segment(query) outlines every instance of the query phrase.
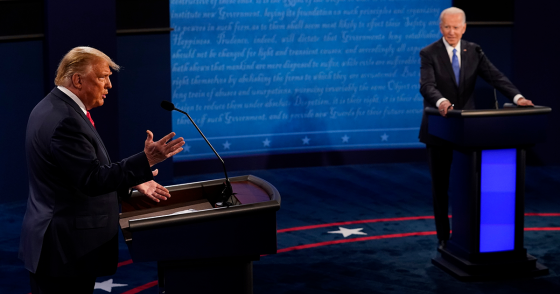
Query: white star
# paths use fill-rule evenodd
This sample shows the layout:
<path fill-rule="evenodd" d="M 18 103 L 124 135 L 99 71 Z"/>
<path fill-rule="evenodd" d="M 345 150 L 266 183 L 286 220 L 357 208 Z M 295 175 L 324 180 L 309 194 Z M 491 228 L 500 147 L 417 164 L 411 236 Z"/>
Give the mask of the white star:
<path fill-rule="evenodd" d="M 262 140 L 263 146 L 264 147 L 270 147 L 270 145 L 271 141 L 267 138 L 263 141 Z"/>
<path fill-rule="evenodd" d="M 100 289 L 105 291 L 108 292 L 112 292 L 112 287 L 120 287 L 129 286 L 126 284 L 113 284 L 113 279 L 109 279 L 109 280 L 102 282 L 98 283 L 98 282 L 95 283 L 94 290 L 96 289 Z"/>
<path fill-rule="evenodd" d="M 339 229 L 339 231 L 331 231 L 327 233 L 335 233 L 342 234 L 344 238 L 354 234 L 359 235 L 368 235 L 365 233 L 360 231 L 364 229 L 363 228 L 349 229 L 347 229 L 343 227 L 338 227 Z"/>
<path fill-rule="evenodd" d="M 231 142 L 230 144 L 227 140 L 224 144 L 223 142 L 224 149 L 230 149 Z"/>
<path fill-rule="evenodd" d="M 388 141 L 388 137 L 390 137 L 385 133 L 381 136 L 381 140 L 384 141 Z"/>
<path fill-rule="evenodd" d="M 341 136 L 342 140 L 342 143 L 347 143 L 350 141 L 348 141 L 350 137 L 349 137 L 345 134 L 342 138 Z"/>
<path fill-rule="evenodd" d="M 190 150 L 191 146 L 186 143 L 185 144 L 183 147 L 184 151 L 183 149 L 183 152 L 189 152 L 190 154 Z"/>
<path fill-rule="evenodd" d="M 303 143 L 303 145 L 309 145 L 310 137 L 309 139 L 306 135 L 306 137 L 302 139 Z"/>

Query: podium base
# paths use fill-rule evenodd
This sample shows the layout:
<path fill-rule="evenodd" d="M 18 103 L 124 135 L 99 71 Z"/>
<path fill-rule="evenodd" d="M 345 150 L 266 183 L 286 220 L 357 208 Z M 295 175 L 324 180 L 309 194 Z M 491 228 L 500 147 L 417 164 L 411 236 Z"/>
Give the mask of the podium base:
<path fill-rule="evenodd" d="M 220 258 L 212 258 L 196 260 L 190 260 L 158 262 L 158 285 L 160 294 L 199 293 L 218 293 L 249 294 L 253 294 L 253 280 L 252 261 L 259 260 L 259 256 L 252 257 Z"/>
<path fill-rule="evenodd" d="M 510 261 L 495 263 L 474 263 L 453 254 L 444 249 L 439 251 L 438 256 L 432 259 L 432 263 L 460 281 L 467 282 L 489 281 L 510 279 L 515 278 L 527 278 L 548 275 L 550 270 L 545 266 L 537 262 L 536 258 L 528 254 L 526 259 L 518 261 Z"/>

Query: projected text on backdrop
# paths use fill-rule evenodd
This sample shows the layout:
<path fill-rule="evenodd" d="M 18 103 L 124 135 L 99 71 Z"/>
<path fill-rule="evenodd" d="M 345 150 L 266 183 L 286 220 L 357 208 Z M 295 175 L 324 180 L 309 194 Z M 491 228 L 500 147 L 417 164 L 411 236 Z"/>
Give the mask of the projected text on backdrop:
<path fill-rule="evenodd" d="M 172 75 L 172 100 L 176 107 L 188 112 L 220 153 L 225 156 L 241 156 L 276 153 L 379 148 L 397 148 L 420 147 L 417 138 L 422 111 L 422 98 L 419 92 L 419 52 L 423 47 L 439 38 L 439 13 L 451 3 L 447 0 L 413 0 L 391 1 L 363 0 L 171 0 L 170 13 L 173 30 L 171 35 Z M 175 160 L 210 158 L 214 156 L 186 117 L 179 113 L 173 113 L 173 131 L 186 138 L 186 148 Z"/>

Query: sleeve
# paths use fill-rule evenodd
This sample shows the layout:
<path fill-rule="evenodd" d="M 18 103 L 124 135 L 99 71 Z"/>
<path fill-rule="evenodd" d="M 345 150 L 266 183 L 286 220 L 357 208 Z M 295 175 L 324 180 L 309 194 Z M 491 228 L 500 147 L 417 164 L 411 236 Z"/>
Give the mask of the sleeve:
<path fill-rule="evenodd" d="M 433 60 L 433 56 L 431 56 L 423 49 L 420 53 L 421 62 L 420 75 L 420 91 L 426 102 L 434 107 L 436 107 L 438 100 L 444 97 L 437 88 L 437 84 L 435 74 L 435 65 Z"/>
<path fill-rule="evenodd" d="M 506 97 L 512 101 L 516 95 L 520 94 L 520 92 L 503 73 L 496 68 L 489 60 L 486 55 L 482 55 L 480 59 L 479 65 L 477 74 L 481 77 L 487 82 L 499 91 Z"/>
<path fill-rule="evenodd" d="M 80 127 L 80 123 L 76 118 L 68 117 L 60 122 L 59 126 L 55 130 L 51 140 L 50 147 L 55 163 L 68 180 L 68 183 L 75 189 L 88 196 L 96 196 L 116 191 L 120 194 L 128 188 L 153 179 L 152 173 L 146 156 L 143 151 L 118 162 L 109 164 L 102 164 L 98 157 L 100 151 L 95 149 L 96 143 Z"/>

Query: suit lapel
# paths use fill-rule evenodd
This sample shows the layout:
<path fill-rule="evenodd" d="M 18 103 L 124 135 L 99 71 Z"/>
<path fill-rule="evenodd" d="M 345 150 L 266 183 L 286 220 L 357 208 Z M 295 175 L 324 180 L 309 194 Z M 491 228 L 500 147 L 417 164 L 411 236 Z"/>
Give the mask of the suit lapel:
<path fill-rule="evenodd" d="M 440 62 L 447 71 L 451 81 L 453 85 L 457 88 L 457 86 L 455 80 L 455 76 L 449 56 L 444 43 L 443 44 L 443 39 L 440 39 L 438 53 L 438 57 L 440 61 Z"/>
<path fill-rule="evenodd" d="M 91 131 L 95 134 L 97 141 L 98 144 L 103 147 L 104 153 L 109 163 L 111 163 L 108 153 L 104 144 L 95 128 L 91 123 L 87 117 L 83 112 L 83 111 L 76 102 L 69 97 L 63 92 L 58 89 L 59 88 L 55 88 L 50 92 L 52 93 L 56 96 L 64 101 L 73 107 L 74 110 L 79 114 L 89 127 Z"/>
<path fill-rule="evenodd" d="M 459 96 L 460 98 L 464 89 L 464 86 L 466 82 L 465 76 L 466 76 L 465 72 L 467 72 L 466 69 L 470 64 L 467 60 L 468 58 L 468 53 L 467 42 L 463 40 L 461 40 L 461 57 L 460 78 L 459 91 L 460 95 Z"/>

